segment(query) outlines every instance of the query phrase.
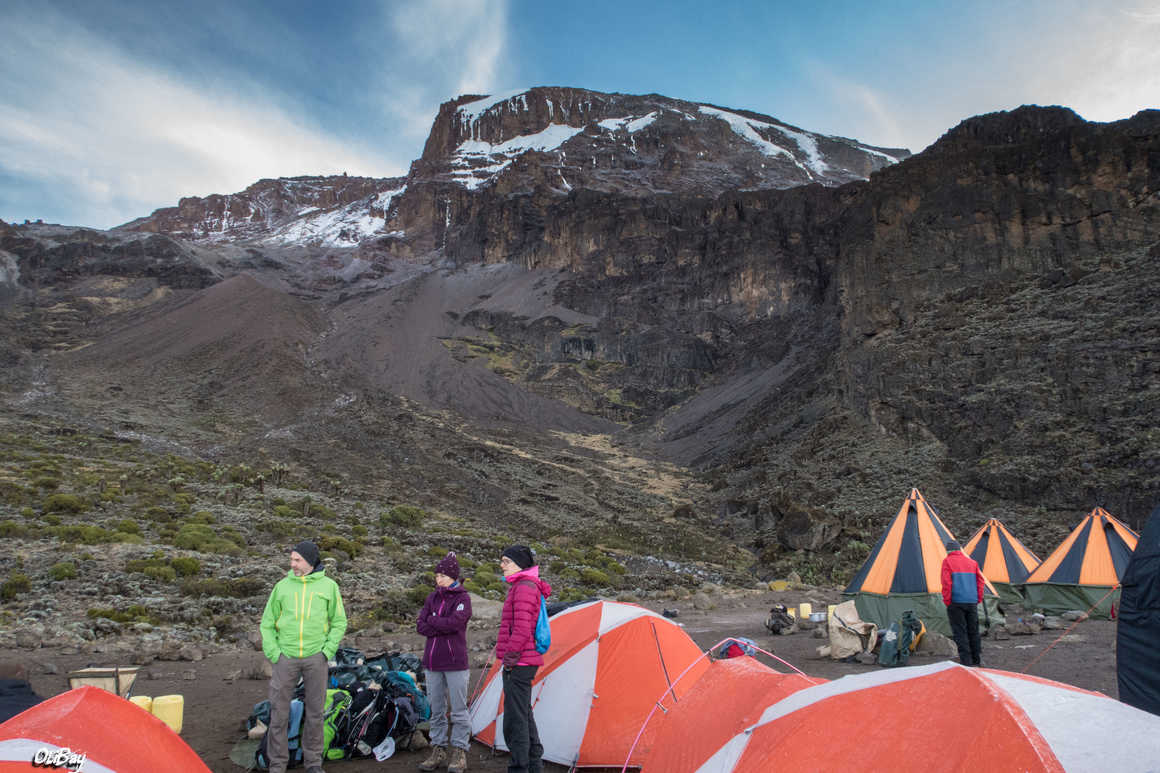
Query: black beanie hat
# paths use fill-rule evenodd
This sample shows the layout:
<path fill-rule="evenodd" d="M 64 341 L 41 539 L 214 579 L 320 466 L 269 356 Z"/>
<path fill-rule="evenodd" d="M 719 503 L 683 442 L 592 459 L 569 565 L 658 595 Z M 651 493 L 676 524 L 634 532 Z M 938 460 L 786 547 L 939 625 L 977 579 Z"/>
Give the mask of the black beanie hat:
<path fill-rule="evenodd" d="M 446 576 L 454 580 L 458 580 L 460 573 L 460 568 L 454 551 L 450 552 L 436 565 L 435 572 Z"/>
<path fill-rule="evenodd" d="M 961 550 L 961 546 L 958 541 L 954 540 L 948 540 L 945 544 L 945 548 L 947 552 L 952 552 L 957 550 Z"/>
<path fill-rule="evenodd" d="M 502 555 L 510 559 L 522 570 L 527 569 L 535 565 L 535 559 L 531 549 L 526 546 L 520 545 L 513 545 L 504 550 Z"/>
<path fill-rule="evenodd" d="M 306 540 L 299 543 L 292 548 L 292 552 L 296 552 L 314 568 L 317 568 L 321 560 L 320 551 L 317 545 L 313 541 Z"/>

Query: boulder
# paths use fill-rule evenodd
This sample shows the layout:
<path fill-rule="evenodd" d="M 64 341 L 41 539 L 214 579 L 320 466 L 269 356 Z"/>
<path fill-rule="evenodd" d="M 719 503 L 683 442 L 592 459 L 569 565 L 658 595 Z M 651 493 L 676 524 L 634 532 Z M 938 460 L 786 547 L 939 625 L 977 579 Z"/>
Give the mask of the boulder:
<path fill-rule="evenodd" d="M 955 657 L 958 653 L 957 647 L 953 640 L 948 637 L 937 632 L 928 630 L 920 640 L 916 650 L 919 653 L 936 657 Z"/>

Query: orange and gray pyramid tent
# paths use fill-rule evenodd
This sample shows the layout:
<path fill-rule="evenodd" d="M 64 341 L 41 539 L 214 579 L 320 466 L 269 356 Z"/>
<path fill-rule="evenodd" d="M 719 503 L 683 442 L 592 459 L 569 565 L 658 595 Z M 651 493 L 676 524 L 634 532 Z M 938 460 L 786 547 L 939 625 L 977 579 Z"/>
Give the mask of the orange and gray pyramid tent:
<path fill-rule="evenodd" d="M 945 542 L 955 539 L 934 510 L 917 489 L 912 489 L 899 511 L 843 593 L 855 600 L 858 613 L 862 620 L 875 623 L 883 628 L 900 619 L 904 610 L 913 610 L 927 628 L 949 636 L 950 630 L 942 597 L 941 574 L 942 563 L 946 556 Z M 985 593 L 986 614 L 980 614 L 981 621 L 989 618 L 992 623 L 1002 622 L 996 607 L 998 596 L 988 581 Z"/>
<path fill-rule="evenodd" d="M 1100 507 L 1095 507 L 1055 550 L 1030 574 L 1024 584 L 1024 595 L 1029 606 L 1053 615 L 1071 610 L 1088 611 L 1092 617 L 1108 617 L 1113 604 L 1118 603 L 1120 582 L 1137 544 L 1138 534 Z"/>
<path fill-rule="evenodd" d="M 1020 542 L 998 519 L 991 518 L 964 545 L 963 552 L 977 562 L 984 576 L 996 588 L 1001 600 L 1020 604 L 1024 600 L 1019 587 L 1040 563 L 1040 559 Z"/>

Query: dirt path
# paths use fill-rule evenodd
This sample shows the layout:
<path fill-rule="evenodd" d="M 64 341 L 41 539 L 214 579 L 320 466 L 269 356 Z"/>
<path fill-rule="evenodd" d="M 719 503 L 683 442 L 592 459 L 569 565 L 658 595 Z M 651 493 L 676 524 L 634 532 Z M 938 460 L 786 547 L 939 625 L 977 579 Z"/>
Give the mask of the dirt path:
<path fill-rule="evenodd" d="M 134 694 L 154 696 L 180 693 L 186 698 L 183 737 L 216 773 L 239 773 L 242 769 L 229 760 L 229 752 L 243 736 L 242 724 L 254 704 L 266 698 L 266 681 L 245 676 L 261 664 L 258 652 L 236 650 L 212 654 L 197 662 L 155 662 L 143 668 Z M 711 599 L 716 608 L 699 610 L 687 602 L 666 602 L 663 606 L 680 610 L 677 620 L 704 649 L 731 635 L 747 636 L 803 672 L 830 679 L 877 669 L 878 666 L 816 658 L 816 648 L 826 642 L 809 632 L 773 637 L 762 626 L 768 609 L 775 602 L 794 604 L 811 600 L 816 607 L 839 600 L 837 589 L 721 596 Z M 1064 682 L 1116 697 L 1114 644 L 1115 624 L 1109 621 L 1087 621 L 1079 624 L 1040 659 L 1028 673 Z M 67 654 L 53 648 L 11 653 L 8 658 L 22 662 L 29 668 L 34 689 L 45 698 L 67 689 L 66 672 L 89 664 L 108 665 L 99 652 Z M 1039 634 L 998 641 L 984 639 L 984 661 L 990 667 L 1022 673 L 1064 631 L 1045 631 Z M 400 752 L 389 761 L 357 760 L 328 763 L 327 769 L 333 773 L 414 771 L 424 752 Z M 469 771 L 506 771 L 507 757 L 474 742 L 469 757 Z M 401 647 L 419 653 L 422 639 L 416 633 L 391 634 L 390 639 Z M 388 641 L 366 639 L 350 642 L 369 654 Z M 936 659 L 915 655 L 910 663 L 921 666 Z M 780 662 L 770 664 L 779 670 L 790 670 Z M 661 611 L 661 604 L 646 603 L 651 608 Z M 549 765 L 547 769 L 561 771 L 564 767 Z M 473 687 L 479 672 L 472 671 Z"/>

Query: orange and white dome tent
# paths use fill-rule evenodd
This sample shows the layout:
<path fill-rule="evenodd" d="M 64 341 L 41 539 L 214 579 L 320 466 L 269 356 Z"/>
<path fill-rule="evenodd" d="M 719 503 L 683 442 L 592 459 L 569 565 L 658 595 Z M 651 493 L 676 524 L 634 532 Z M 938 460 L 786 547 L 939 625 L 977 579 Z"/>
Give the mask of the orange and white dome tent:
<path fill-rule="evenodd" d="M 722 744 L 710 759 L 698 767 L 670 767 L 671 773 L 776 770 L 885 770 L 920 773 L 928 771 L 1116 771 L 1120 773 L 1155 770 L 1160 756 L 1160 718 L 1102 695 L 1052 681 L 1003 671 L 966 667 L 946 661 L 926 666 L 891 669 L 850 676 L 802 690 L 768 705 L 758 720 Z"/>
<path fill-rule="evenodd" d="M 189 746 L 161 720 L 131 702 L 100 688 L 86 686 L 67 691 L 36 705 L 0 724 L 0 773 L 81 770 L 85 773 L 156 773 L 160 771 L 180 771 L 184 773 L 209 773 L 209 769 Z"/>
<path fill-rule="evenodd" d="M 749 657 L 737 657 L 713 662 L 685 697 L 673 704 L 666 713 L 657 712 L 650 721 L 660 724 L 652 748 L 644 761 L 642 773 L 665 773 L 682 770 L 695 770 L 713 755 L 724 742 L 756 722 L 767 706 L 798 691 L 828 681 L 796 673 L 780 673 Z"/>
<path fill-rule="evenodd" d="M 668 703 L 680 700 L 694 685 L 709 663 L 696 643 L 675 622 L 637 605 L 598 600 L 567 609 L 551 617 L 552 643 L 532 684 L 532 705 L 546 760 L 573 767 L 621 767 L 636 740 L 631 766 L 640 767 L 650 748 L 658 727 L 647 727 L 637 742 L 638 733 L 655 704 L 673 687 Z M 502 681 L 497 662 L 488 673 L 483 688 L 470 707 L 473 734 L 481 743 L 507 751 L 502 731 L 503 713 Z"/>

